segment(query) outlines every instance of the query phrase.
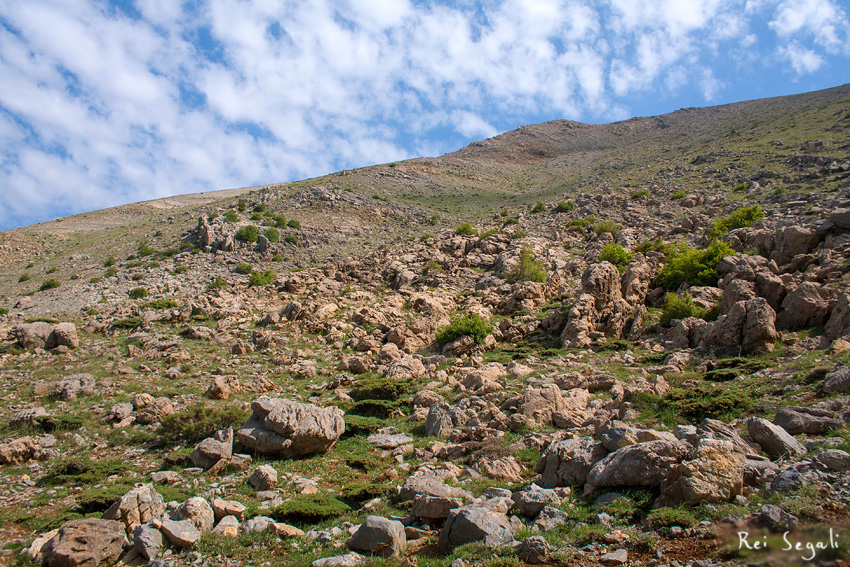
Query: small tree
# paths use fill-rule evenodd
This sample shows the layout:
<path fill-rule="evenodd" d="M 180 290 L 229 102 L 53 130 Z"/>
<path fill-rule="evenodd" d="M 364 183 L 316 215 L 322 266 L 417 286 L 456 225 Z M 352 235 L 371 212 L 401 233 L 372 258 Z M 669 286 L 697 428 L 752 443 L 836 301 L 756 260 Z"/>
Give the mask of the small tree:
<path fill-rule="evenodd" d="M 573 211 L 575 208 L 575 204 L 571 201 L 561 201 L 556 205 L 555 211 L 559 213 L 565 213 Z"/>
<path fill-rule="evenodd" d="M 459 235 L 468 236 L 475 236 L 479 233 L 470 222 L 464 222 L 456 228 L 455 234 Z"/>
<path fill-rule="evenodd" d="M 235 236 L 236 239 L 246 242 L 257 242 L 259 236 L 257 227 L 253 225 L 247 225 L 240 228 L 237 232 Z"/>
<path fill-rule="evenodd" d="M 518 282 L 530 281 L 532 282 L 545 283 L 547 278 L 543 263 L 535 260 L 534 252 L 530 246 L 524 244 L 520 256 L 520 261 L 517 267 L 506 276 L 505 281 L 511 284 Z"/>
<path fill-rule="evenodd" d="M 626 252 L 624 248 L 619 243 L 608 243 L 603 248 L 598 259 L 601 261 L 607 261 L 615 265 L 621 273 L 632 259 L 633 255 Z"/>
<path fill-rule="evenodd" d="M 270 228 L 264 231 L 264 235 L 268 241 L 274 243 L 280 241 L 280 235 L 278 231 L 274 228 Z"/>
<path fill-rule="evenodd" d="M 545 204 L 541 201 L 538 201 L 533 207 L 531 210 L 532 215 L 533 214 L 537 214 L 545 212 L 546 208 Z"/>
<path fill-rule="evenodd" d="M 491 334 L 493 330 L 492 326 L 479 316 L 475 314 L 466 314 L 459 317 L 453 318 L 450 324 L 437 330 L 436 337 L 438 344 L 445 345 L 461 336 L 467 335 L 474 339 L 476 343 L 483 344 L 487 336 Z"/>

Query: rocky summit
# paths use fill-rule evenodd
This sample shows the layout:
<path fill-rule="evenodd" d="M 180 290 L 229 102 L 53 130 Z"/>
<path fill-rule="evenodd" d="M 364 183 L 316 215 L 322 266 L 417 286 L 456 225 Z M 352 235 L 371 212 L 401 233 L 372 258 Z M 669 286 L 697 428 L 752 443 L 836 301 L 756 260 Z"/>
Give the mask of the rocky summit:
<path fill-rule="evenodd" d="M 162 199 L 73 216 L 0 234 L 0 562 L 11 565 L 86 566 L 440 566 L 597 565 L 601 566 L 850 565 L 850 85 L 824 91 L 597 125 L 558 121 L 521 128 L 446 155 L 368 167 L 304 181 Z"/>

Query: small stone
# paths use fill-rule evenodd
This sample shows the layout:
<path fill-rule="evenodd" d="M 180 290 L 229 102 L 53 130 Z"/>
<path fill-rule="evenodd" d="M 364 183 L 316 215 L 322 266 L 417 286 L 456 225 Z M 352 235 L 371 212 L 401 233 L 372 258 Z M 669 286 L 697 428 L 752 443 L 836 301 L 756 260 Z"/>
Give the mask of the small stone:
<path fill-rule="evenodd" d="M 604 564 L 609 565 L 622 565 L 628 562 L 628 554 L 626 549 L 620 549 L 613 552 L 604 554 L 600 557 L 600 561 Z"/>
<path fill-rule="evenodd" d="M 248 483 L 258 491 L 266 491 L 272 489 L 277 485 L 278 477 L 276 470 L 269 465 L 262 465 L 257 467 L 248 479 Z"/>

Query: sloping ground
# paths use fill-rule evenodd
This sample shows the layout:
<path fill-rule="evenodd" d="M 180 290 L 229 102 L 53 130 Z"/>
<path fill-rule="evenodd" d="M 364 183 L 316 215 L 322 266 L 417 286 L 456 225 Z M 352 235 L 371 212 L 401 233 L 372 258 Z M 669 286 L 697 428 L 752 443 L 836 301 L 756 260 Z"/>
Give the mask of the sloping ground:
<path fill-rule="evenodd" d="M 523 565 L 540 559 L 549 565 L 678 564 L 801 564 L 809 542 L 820 564 L 846 565 L 850 546 L 850 382 L 850 88 L 599 125 L 561 121 L 522 128 L 449 154 L 345 172 L 302 182 L 175 198 L 90 213 L 3 234 L 0 317 L 0 557 L 13 563 L 38 535 L 83 518 L 118 518 L 97 529 L 114 531 L 125 563 L 145 562 L 138 553 L 159 557 L 163 565 L 306 565 L 348 551 L 393 553 L 392 559 L 347 559 L 388 565 Z M 82 553 L 94 549 L 94 524 L 82 524 Z M 376 531 L 346 542 L 370 514 Z M 768 549 L 742 549 L 741 531 Z M 783 552 L 785 530 L 802 553 Z M 119 544 L 125 533 L 138 544 L 126 554 Z"/>

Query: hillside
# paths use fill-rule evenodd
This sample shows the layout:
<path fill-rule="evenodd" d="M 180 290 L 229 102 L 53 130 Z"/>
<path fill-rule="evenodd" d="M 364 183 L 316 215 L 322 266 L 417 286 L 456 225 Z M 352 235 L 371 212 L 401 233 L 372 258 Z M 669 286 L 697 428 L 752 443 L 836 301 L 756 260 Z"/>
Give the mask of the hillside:
<path fill-rule="evenodd" d="M 804 564 L 809 542 L 819 564 L 850 565 L 850 84 L 824 91 L 593 125 L 562 120 L 527 126 L 441 156 L 367 167 L 297 182 L 174 197 L 94 211 L 0 234 L 0 380 L 4 402 L 0 414 L 0 560 L 10 564 L 97 565 L 125 564 L 198 565 L 564 565 Z M 741 543 L 740 533 L 765 544 L 756 551 Z M 784 532 L 801 550 L 782 550 Z"/>

